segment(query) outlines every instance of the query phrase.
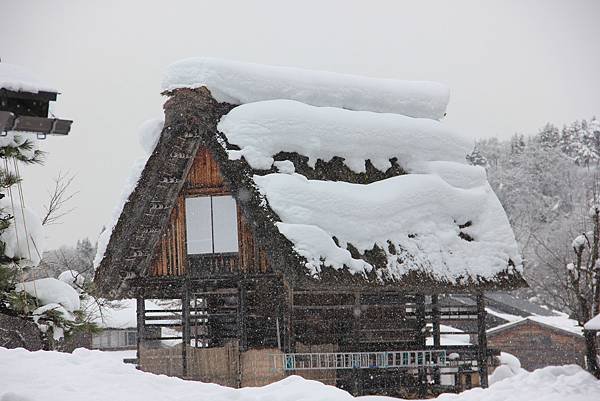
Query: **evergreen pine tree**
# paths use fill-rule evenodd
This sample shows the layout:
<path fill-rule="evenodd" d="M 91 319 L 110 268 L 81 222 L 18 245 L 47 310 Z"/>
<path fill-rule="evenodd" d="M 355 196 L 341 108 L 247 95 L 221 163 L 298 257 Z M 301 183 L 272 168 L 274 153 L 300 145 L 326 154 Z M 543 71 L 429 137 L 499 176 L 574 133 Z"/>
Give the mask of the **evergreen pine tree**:
<path fill-rule="evenodd" d="M 560 141 L 561 137 L 560 130 L 555 126 L 549 123 L 547 123 L 538 134 L 537 138 L 540 144 L 545 148 L 555 148 L 560 146 Z"/>
<path fill-rule="evenodd" d="M 488 164 L 488 162 L 484 155 L 480 152 L 479 148 L 476 146 L 472 152 L 468 155 L 466 156 L 466 160 L 472 165 L 486 167 Z"/>
<path fill-rule="evenodd" d="M 0 149 L 0 182 L 0 306 L 0 312 L 16 315 L 26 309 L 27 300 L 16 300 L 14 294 L 14 289 L 19 277 L 21 268 L 20 263 L 22 259 L 19 255 L 7 257 L 5 235 L 9 235 L 15 220 L 14 212 L 9 208 L 10 202 L 6 199 L 7 192 L 13 190 L 13 186 L 19 183 L 20 178 L 10 171 L 11 164 L 15 162 L 28 164 L 41 163 L 43 154 L 36 146 L 35 140 L 29 139 L 26 135 L 7 133 L 2 142 Z"/>

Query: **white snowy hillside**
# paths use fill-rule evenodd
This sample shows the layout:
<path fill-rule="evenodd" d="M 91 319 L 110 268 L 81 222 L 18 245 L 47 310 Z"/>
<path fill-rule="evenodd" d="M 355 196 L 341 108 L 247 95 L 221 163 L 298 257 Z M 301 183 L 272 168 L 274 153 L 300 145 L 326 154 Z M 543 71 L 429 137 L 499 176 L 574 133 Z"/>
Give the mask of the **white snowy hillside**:
<path fill-rule="evenodd" d="M 15 65 L 3 62 L 0 62 L 0 89 L 4 89 L 12 91 L 24 91 L 33 93 L 44 92 L 50 92 L 57 93 L 58 90 L 42 82 L 26 69 L 20 66 Z"/>
<path fill-rule="evenodd" d="M 177 378 L 151 374 L 136 370 L 134 365 L 125 365 L 106 352 L 77 349 L 73 354 L 43 351 L 31 352 L 21 349 L 0 348 L 0 401 L 104 401 L 109 400 L 148 401 L 349 401 L 353 400 L 376 401 L 393 401 L 397 399 L 381 396 L 353 397 L 343 390 L 314 381 L 306 380 L 298 376 L 293 376 L 263 387 L 234 389 L 214 384 L 182 380 Z M 531 372 L 519 371 L 493 384 L 487 389 L 476 388 L 459 394 L 444 394 L 435 399 L 441 401 L 592 401 L 600 399 L 600 382 L 575 364 L 561 367 L 548 367 Z"/>
<path fill-rule="evenodd" d="M 211 58 L 198 57 L 182 60 L 169 66 L 161 87 L 165 91 L 184 87 L 191 88 L 206 86 L 217 101 L 241 104 L 274 99 L 290 99 L 316 106 L 329 106 L 353 110 L 396 113 L 414 117 L 440 119 L 444 116 L 449 97 L 449 89 L 440 83 L 420 81 L 404 81 L 389 79 L 380 79 L 328 72 L 256 64 Z"/>

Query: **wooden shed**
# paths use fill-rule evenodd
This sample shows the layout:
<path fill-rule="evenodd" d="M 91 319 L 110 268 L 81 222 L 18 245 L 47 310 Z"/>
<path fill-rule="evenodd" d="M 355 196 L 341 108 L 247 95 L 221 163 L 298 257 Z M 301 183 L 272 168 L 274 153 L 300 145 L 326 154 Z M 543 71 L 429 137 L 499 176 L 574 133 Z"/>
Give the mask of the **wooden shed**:
<path fill-rule="evenodd" d="M 492 347 L 515 356 L 520 360 L 522 368 L 530 371 L 548 366 L 575 364 L 585 367 L 585 357 L 586 353 L 585 342 L 581 329 L 573 325 L 563 327 L 545 322 L 539 318 L 531 317 L 508 323 L 491 329 L 487 331 L 488 344 Z"/>
<path fill-rule="evenodd" d="M 165 119 L 160 136 L 115 224 L 101 239 L 95 282 L 98 293 L 109 298 L 138 298 L 138 365 L 143 370 L 239 387 L 267 384 L 293 373 L 362 394 L 422 395 L 442 390 L 441 371 L 455 376 L 455 389 L 460 383 L 487 384 L 487 363 L 494 351 L 487 348 L 483 291 L 515 288 L 525 285 L 515 240 L 503 210 L 479 169 L 439 157 L 468 151 L 457 138 L 448 138 L 437 120 L 445 111 L 435 106 L 438 86 L 425 83 L 415 84 L 197 58 L 173 66 L 165 81 Z M 440 344 L 440 320 L 450 318 L 476 322 L 476 345 L 445 347 Z M 402 159 L 413 139 L 448 144 L 418 168 Z M 167 339 L 181 338 L 183 345 L 167 350 L 148 347 L 147 327 L 169 328 Z M 180 307 L 167 311 L 144 309 L 144 298 L 178 299 Z M 440 294 L 461 293 L 475 298 L 475 305 L 451 306 L 438 302 Z M 359 133 L 380 155 L 357 142 Z M 407 204 L 418 195 L 424 199 L 411 209 Z M 429 223 L 439 223 L 445 232 L 431 231 Z M 362 124 L 367 124 L 353 136 L 349 132 Z M 468 206 L 472 196 L 478 198 L 476 207 Z M 457 200 L 445 205 L 437 197 Z M 433 336 L 433 346 L 426 346 L 426 337 Z M 480 381 L 471 380 L 472 372 L 482 376 Z M 391 124 L 384 134 L 376 127 Z M 269 131 L 270 124 L 282 125 Z"/>

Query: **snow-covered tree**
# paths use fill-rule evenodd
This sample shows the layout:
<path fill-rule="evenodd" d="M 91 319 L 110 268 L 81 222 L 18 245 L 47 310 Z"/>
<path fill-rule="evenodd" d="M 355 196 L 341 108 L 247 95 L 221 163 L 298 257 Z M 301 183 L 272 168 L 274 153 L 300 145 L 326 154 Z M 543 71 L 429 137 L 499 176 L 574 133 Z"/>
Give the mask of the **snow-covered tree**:
<path fill-rule="evenodd" d="M 470 154 L 466 156 L 466 160 L 472 165 L 485 167 L 488 163 L 487 160 L 476 146 L 473 151 Z"/>
<path fill-rule="evenodd" d="M 42 152 L 37 149 L 37 139 L 30 135 L 10 132 L 0 139 L 0 203 L 0 313 L 10 316 L 14 319 L 25 319 L 34 322 L 40 330 L 48 348 L 55 348 L 58 340 L 78 330 L 92 330 L 96 328 L 86 321 L 80 309 L 80 291 L 75 290 L 72 285 L 78 283 L 76 278 L 72 283 L 67 280 L 59 280 L 48 275 L 34 280 L 28 280 L 28 274 L 37 268 L 42 258 L 43 248 L 42 221 L 25 207 L 20 186 L 19 164 L 41 163 Z M 81 252 L 89 259 L 89 242 L 80 244 Z"/>

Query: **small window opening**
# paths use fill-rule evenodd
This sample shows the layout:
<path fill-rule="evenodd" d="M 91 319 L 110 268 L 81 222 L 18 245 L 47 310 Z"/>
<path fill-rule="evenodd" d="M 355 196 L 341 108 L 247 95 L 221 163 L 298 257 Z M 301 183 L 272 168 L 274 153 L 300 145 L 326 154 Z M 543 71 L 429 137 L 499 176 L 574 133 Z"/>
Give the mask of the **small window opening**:
<path fill-rule="evenodd" d="M 186 198 L 186 216 L 187 254 L 234 253 L 238 251 L 237 208 L 235 199 L 231 196 L 205 196 L 203 197 L 192 197 Z"/>

